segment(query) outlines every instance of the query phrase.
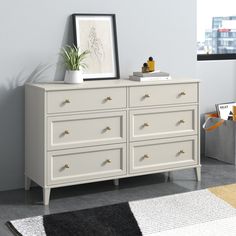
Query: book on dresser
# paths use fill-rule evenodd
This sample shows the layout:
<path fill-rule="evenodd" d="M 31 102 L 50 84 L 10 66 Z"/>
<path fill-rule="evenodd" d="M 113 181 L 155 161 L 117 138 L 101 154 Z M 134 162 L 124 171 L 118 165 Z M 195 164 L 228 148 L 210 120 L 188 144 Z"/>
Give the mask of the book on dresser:
<path fill-rule="evenodd" d="M 152 72 L 145 73 L 141 72 L 133 72 L 133 75 L 129 77 L 130 80 L 137 81 L 152 81 L 167 80 L 171 80 L 171 77 L 169 73 L 160 71 L 156 71 Z"/>
<path fill-rule="evenodd" d="M 134 76 L 130 76 L 129 79 L 135 81 L 145 82 L 146 80 L 146 82 L 155 81 L 170 80 L 171 80 L 171 76 L 154 77 L 144 77 Z"/>
<path fill-rule="evenodd" d="M 142 73 L 144 72 L 133 72 L 134 77 L 135 76 L 144 77 L 153 77 L 163 75 L 167 75 L 165 74 L 161 74 L 164 73 L 159 70 L 155 70 L 157 71 Z"/>

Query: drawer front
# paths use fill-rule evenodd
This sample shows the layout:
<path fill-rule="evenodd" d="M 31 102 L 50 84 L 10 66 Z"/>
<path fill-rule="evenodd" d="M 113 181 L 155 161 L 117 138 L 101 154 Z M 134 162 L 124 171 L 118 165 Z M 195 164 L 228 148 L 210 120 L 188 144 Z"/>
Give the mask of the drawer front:
<path fill-rule="evenodd" d="M 108 113 L 104 113 L 85 115 L 64 116 L 58 117 L 48 117 L 48 150 L 55 150 L 60 149 L 81 147 L 86 146 L 108 144 L 122 142 L 126 142 L 126 112 L 112 112 Z"/>
<path fill-rule="evenodd" d="M 95 179 L 103 178 L 111 176 L 118 176 L 126 174 L 126 149 L 124 144 L 118 145 L 108 145 L 104 147 L 83 148 L 74 150 L 48 152 L 47 169 L 47 181 L 48 185 L 58 184 L 69 183 L 80 181 L 87 181 Z"/>
<path fill-rule="evenodd" d="M 126 88 L 107 88 L 105 89 L 89 89 L 79 90 L 57 91 L 52 91 L 47 93 L 47 113 L 57 113 L 72 112 L 87 111 L 107 109 L 126 108 Z"/>
<path fill-rule="evenodd" d="M 158 85 L 138 87 L 131 87 L 130 90 L 130 106 L 133 107 L 149 106 L 162 105 L 175 104 L 190 103 L 194 103 L 198 102 L 198 84 L 194 83 L 190 83 L 192 84 L 178 84 Z"/>
<path fill-rule="evenodd" d="M 198 160 L 197 136 L 188 136 L 190 137 L 182 138 L 166 139 L 154 141 L 147 141 L 135 143 L 131 143 L 130 150 L 130 172 L 133 173 L 145 172 L 163 170 L 171 168 L 178 168 L 197 164 Z"/>
<path fill-rule="evenodd" d="M 130 128 L 131 129 L 130 136 L 130 141 L 136 141 L 146 139 L 163 138 L 168 137 L 172 137 L 197 134 L 198 130 L 198 110 L 197 106 L 188 106 L 184 107 L 177 107 L 156 109 L 136 110 L 130 112 L 130 123 L 131 121 Z"/>

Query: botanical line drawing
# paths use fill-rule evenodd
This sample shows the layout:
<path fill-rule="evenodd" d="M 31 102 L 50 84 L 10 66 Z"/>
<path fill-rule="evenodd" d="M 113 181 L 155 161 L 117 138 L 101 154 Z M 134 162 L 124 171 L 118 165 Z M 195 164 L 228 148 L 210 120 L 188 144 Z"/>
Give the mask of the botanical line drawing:
<path fill-rule="evenodd" d="M 88 48 L 91 54 L 91 56 L 94 55 L 98 63 L 101 65 L 105 59 L 105 52 L 103 44 L 101 40 L 97 35 L 96 28 L 93 26 L 92 26 L 89 31 L 88 40 Z"/>

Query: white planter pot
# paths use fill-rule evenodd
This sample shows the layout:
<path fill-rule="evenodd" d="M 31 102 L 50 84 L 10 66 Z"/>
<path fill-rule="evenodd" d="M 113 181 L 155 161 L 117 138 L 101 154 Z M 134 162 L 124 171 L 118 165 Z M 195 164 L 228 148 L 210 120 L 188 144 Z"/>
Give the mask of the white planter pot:
<path fill-rule="evenodd" d="M 83 83 L 83 76 L 82 71 L 73 71 L 67 70 L 65 74 L 64 83 L 68 83 L 72 84 Z"/>

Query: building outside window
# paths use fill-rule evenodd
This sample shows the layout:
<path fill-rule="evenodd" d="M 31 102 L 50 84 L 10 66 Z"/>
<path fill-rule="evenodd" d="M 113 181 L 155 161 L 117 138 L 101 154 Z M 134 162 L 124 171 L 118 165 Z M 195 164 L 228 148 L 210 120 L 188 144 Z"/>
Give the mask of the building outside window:
<path fill-rule="evenodd" d="M 236 59 L 236 0 L 201 0 L 197 0 L 198 7 L 197 18 L 197 48 L 198 60 L 204 60 L 227 59 Z"/>

